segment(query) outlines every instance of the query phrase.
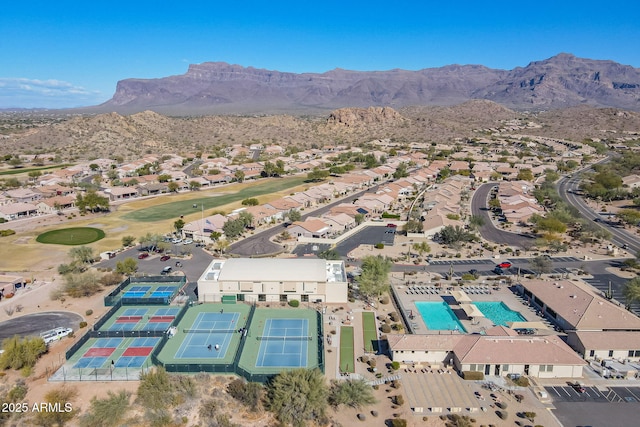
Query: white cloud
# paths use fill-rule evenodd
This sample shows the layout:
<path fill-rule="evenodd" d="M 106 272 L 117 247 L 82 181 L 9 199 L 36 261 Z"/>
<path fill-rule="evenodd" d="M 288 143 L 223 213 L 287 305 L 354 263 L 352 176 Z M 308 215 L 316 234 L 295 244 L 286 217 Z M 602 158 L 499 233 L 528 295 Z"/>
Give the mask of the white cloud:
<path fill-rule="evenodd" d="M 68 82 L 53 79 L 45 80 L 22 78 L 4 78 L 0 77 L 0 108 L 11 108 L 15 107 L 24 108 L 64 108 L 93 105 L 100 103 L 104 101 L 104 97 L 101 92 L 86 89 Z"/>

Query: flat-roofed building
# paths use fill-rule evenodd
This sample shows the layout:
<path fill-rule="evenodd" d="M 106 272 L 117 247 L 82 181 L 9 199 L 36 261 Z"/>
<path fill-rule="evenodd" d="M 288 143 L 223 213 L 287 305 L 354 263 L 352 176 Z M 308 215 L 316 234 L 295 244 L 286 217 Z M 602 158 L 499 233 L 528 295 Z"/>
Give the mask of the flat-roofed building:
<path fill-rule="evenodd" d="M 317 259 L 272 259 L 235 258 L 233 259 L 214 259 L 198 280 L 198 294 L 200 302 L 219 302 L 233 297 L 239 301 L 257 302 L 255 301 L 283 302 L 294 300 L 308 302 L 347 303 L 347 280 L 344 261 Z"/>

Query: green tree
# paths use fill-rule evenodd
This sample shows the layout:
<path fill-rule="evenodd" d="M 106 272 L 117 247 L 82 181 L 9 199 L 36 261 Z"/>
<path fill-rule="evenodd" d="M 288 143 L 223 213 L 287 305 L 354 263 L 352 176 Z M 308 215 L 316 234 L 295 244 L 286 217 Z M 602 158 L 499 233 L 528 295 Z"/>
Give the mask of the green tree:
<path fill-rule="evenodd" d="M 260 410 L 265 390 L 262 384 L 254 382 L 247 382 L 243 379 L 238 378 L 234 380 L 227 386 L 227 390 L 230 395 L 245 405 L 251 411 L 256 412 Z"/>
<path fill-rule="evenodd" d="M 561 221 L 556 218 L 550 217 L 545 218 L 541 218 L 537 220 L 536 225 L 538 230 L 544 232 L 559 233 L 563 233 L 567 230 L 567 226 Z"/>
<path fill-rule="evenodd" d="M 136 239 L 135 237 L 130 235 L 125 235 L 127 236 L 123 236 L 121 240 L 124 247 L 132 246 L 134 243 Z"/>
<path fill-rule="evenodd" d="M 388 290 L 389 286 L 389 278 L 388 276 L 391 270 L 392 263 L 390 259 L 379 255 L 375 256 L 371 255 L 363 258 L 361 268 L 362 270 L 361 274 L 358 278 L 358 286 L 361 294 L 368 298 L 373 297 L 378 297 Z"/>
<path fill-rule="evenodd" d="M 318 252 L 318 257 L 323 259 L 330 260 L 340 260 L 341 258 L 340 254 L 334 249 L 328 249 L 319 253 Z"/>
<path fill-rule="evenodd" d="M 63 291 L 69 296 L 75 298 L 87 297 L 93 295 L 101 290 L 100 277 L 96 271 L 92 270 L 88 270 L 81 273 L 68 273 L 63 276 Z"/>
<path fill-rule="evenodd" d="M 440 241 L 442 243 L 447 245 L 458 246 L 463 243 L 473 241 L 477 238 L 475 234 L 468 232 L 461 227 L 457 225 L 455 226 L 447 225 L 440 230 L 434 237 L 434 240 Z"/>
<path fill-rule="evenodd" d="M 334 380 L 332 381 L 328 400 L 330 405 L 337 408 L 341 405 L 344 405 L 355 408 L 360 408 L 364 406 L 375 404 L 376 400 L 374 396 L 372 387 L 363 380 L 356 380 L 338 381 Z"/>
<path fill-rule="evenodd" d="M 469 225 L 471 229 L 476 230 L 477 230 L 485 224 L 485 218 L 479 215 L 472 215 L 469 221 Z"/>
<path fill-rule="evenodd" d="M 424 253 L 428 253 L 432 250 L 431 249 L 428 243 L 424 241 L 419 243 L 414 243 L 412 247 L 414 251 L 418 252 L 421 257 Z"/>
<path fill-rule="evenodd" d="M 398 166 L 392 176 L 396 179 L 407 177 L 409 175 L 408 171 L 407 164 L 403 162 L 401 162 Z"/>
<path fill-rule="evenodd" d="M 302 216 L 301 212 L 298 210 L 293 208 L 289 210 L 286 215 L 288 217 L 289 221 L 293 222 L 300 221 Z"/>
<path fill-rule="evenodd" d="M 109 390 L 106 398 L 100 399 L 93 397 L 91 400 L 89 409 L 80 417 L 79 421 L 80 427 L 116 427 L 121 426 L 124 419 L 127 413 L 131 407 L 130 402 L 131 393 L 124 390 L 115 393 Z"/>
<path fill-rule="evenodd" d="M 77 246 L 79 247 L 74 247 L 69 250 L 68 254 L 71 259 L 73 263 L 84 264 L 88 264 L 92 263 L 95 257 L 94 251 L 91 247 L 85 246 Z"/>
<path fill-rule="evenodd" d="M 76 207 L 82 212 L 86 212 L 88 209 L 90 212 L 103 211 L 109 211 L 109 198 L 98 195 L 94 189 L 89 189 L 85 194 L 79 193 L 76 197 Z"/>
<path fill-rule="evenodd" d="M 518 180 L 522 180 L 531 182 L 534 180 L 534 176 L 531 170 L 532 169 L 528 169 L 524 168 L 520 169 L 517 175 L 516 179 Z"/>
<path fill-rule="evenodd" d="M 635 209 L 627 208 L 626 209 L 622 209 L 615 215 L 628 225 L 637 226 L 640 222 L 640 211 Z"/>
<path fill-rule="evenodd" d="M 421 233 L 423 230 L 422 222 L 416 219 L 410 219 L 404 224 L 402 228 L 404 232 L 409 233 Z"/>
<path fill-rule="evenodd" d="M 328 388 L 325 382 L 324 375 L 317 369 L 293 369 L 295 370 L 284 371 L 277 375 L 268 385 L 267 402 L 268 409 L 272 411 L 280 422 L 298 427 L 304 426 L 309 419 L 319 422 L 324 419 L 328 401 Z"/>
<path fill-rule="evenodd" d="M 171 175 L 167 174 L 160 174 L 158 177 L 158 181 L 161 183 L 165 183 L 171 181 L 172 178 Z"/>
<path fill-rule="evenodd" d="M 123 261 L 118 261 L 116 264 L 116 273 L 123 274 L 129 276 L 133 275 L 137 271 L 138 265 L 138 261 L 130 257 L 126 257 Z"/>
<path fill-rule="evenodd" d="M 245 228 L 251 227 L 253 223 L 254 219 L 254 215 L 249 212 L 243 211 L 238 214 L 238 218 L 237 219 L 242 223 Z"/>
<path fill-rule="evenodd" d="M 226 238 L 232 240 L 240 236 L 244 232 L 245 228 L 243 221 L 239 219 L 227 220 L 223 226 L 223 231 Z"/>
<path fill-rule="evenodd" d="M 622 293 L 625 299 L 625 303 L 628 309 L 632 304 L 640 302 L 640 277 L 635 277 L 625 283 L 622 290 Z"/>
<path fill-rule="evenodd" d="M 28 174 L 30 180 L 33 181 L 38 180 L 36 179 L 42 176 L 42 172 L 38 170 L 34 170 L 36 171 L 30 171 Z"/>
<path fill-rule="evenodd" d="M 257 198 L 249 198 L 242 200 L 241 204 L 244 206 L 255 206 L 259 205 L 259 202 Z"/>
<path fill-rule="evenodd" d="M 173 226 L 177 233 L 180 233 L 183 228 L 184 228 L 185 224 L 185 223 L 181 218 L 175 221 L 174 220 Z"/>
<path fill-rule="evenodd" d="M 499 199 L 497 198 L 491 198 L 488 203 L 488 207 L 493 210 L 497 210 L 501 209 L 501 204 Z"/>
<path fill-rule="evenodd" d="M 222 237 L 222 233 L 217 231 L 214 231 L 210 234 L 209 238 L 215 242 L 216 242 Z"/>
<path fill-rule="evenodd" d="M 169 192 L 177 192 L 179 188 L 179 187 L 178 183 L 172 181 L 168 183 L 167 186 Z"/>
<path fill-rule="evenodd" d="M 365 215 L 360 213 L 359 213 L 354 216 L 354 217 L 356 225 L 358 225 L 362 224 L 365 220 Z"/>
<path fill-rule="evenodd" d="M 308 173 L 306 178 L 310 181 L 315 182 L 321 181 L 327 178 L 330 174 L 331 173 L 327 170 L 322 170 L 316 167 L 313 171 Z"/>
<path fill-rule="evenodd" d="M 530 264 L 531 270 L 535 272 L 537 276 L 541 276 L 543 274 L 547 274 L 551 272 L 553 264 L 551 259 L 547 256 L 538 256 L 530 259 Z"/>
<path fill-rule="evenodd" d="M 193 180 L 192 179 L 189 183 L 189 189 L 192 191 L 198 190 L 200 189 L 202 185 L 200 182 Z"/>
<path fill-rule="evenodd" d="M 245 180 L 245 173 L 241 170 L 236 170 L 234 173 L 234 177 L 236 180 L 237 181 L 241 183 Z"/>

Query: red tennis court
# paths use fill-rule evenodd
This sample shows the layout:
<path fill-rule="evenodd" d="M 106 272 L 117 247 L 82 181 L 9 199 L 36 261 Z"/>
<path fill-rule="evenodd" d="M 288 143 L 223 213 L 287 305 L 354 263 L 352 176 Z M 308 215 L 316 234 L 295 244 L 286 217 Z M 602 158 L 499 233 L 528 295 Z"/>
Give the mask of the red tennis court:
<path fill-rule="evenodd" d="M 174 320 L 175 316 L 154 316 L 149 319 L 149 323 L 154 323 L 152 322 L 161 323 L 171 322 Z"/>
<path fill-rule="evenodd" d="M 83 357 L 107 357 L 111 355 L 114 351 L 116 347 L 108 347 L 102 348 L 92 347 L 85 353 Z"/>
<path fill-rule="evenodd" d="M 153 347 L 128 347 L 121 356 L 148 356 L 151 352 L 153 349 Z"/>

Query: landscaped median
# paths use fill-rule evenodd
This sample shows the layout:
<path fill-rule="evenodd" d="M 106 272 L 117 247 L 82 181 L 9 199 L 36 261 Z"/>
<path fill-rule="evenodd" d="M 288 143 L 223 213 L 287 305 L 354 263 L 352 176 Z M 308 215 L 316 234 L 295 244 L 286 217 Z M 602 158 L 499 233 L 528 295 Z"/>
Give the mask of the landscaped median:
<path fill-rule="evenodd" d="M 354 348 L 354 328 L 351 326 L 340 326 L 340 372 L 349 373 L 355 373 Z"/>
<path fill-rule="evenodd" d="M 363 330 L 364 348 L 365 352 L 370 353 L 374 353 L 378 351 L 377 344 L 377 332 L 376 327 L 375 316 L 373 312 L 362 312 L 362 318 Z"/>

